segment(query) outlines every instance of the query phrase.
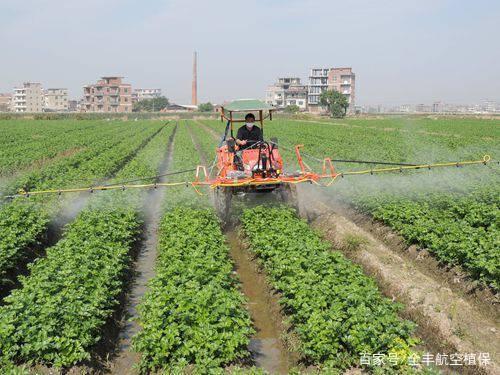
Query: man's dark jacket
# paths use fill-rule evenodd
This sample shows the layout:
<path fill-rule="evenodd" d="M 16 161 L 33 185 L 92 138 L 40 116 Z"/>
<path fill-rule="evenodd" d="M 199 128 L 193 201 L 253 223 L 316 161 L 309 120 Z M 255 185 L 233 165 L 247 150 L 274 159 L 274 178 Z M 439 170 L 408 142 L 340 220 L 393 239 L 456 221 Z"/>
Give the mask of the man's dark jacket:
<path fill-rule="evenodd" d="M 262 132 L 260 128 L 254 125 L 251 130 L 248 129 L 246 125 L 242 126 L 238 130 L 236 138 L 240 140 L 261 141 L 263 140 L 262 136 Z"/>

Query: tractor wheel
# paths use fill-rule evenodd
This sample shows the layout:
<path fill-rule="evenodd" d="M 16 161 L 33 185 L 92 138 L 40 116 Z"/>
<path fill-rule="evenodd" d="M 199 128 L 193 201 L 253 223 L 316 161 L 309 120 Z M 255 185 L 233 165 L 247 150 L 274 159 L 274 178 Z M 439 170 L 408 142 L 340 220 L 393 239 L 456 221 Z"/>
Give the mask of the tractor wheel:
<path fill-rule="evenodd" d="M 230 216 L 230 212 L 232 197 L 232 193 L 230 188 L 224 187 L 219 187 L 215 189 L 214 196 L 214 203 L 217 214 L 224 225 L 229 221 Z"/>
<path fill-rule="evenodd" d="M 297 190 L 297 186 L 292 184 L 286 183 L 280 188 L 280 195 L 283 202 L 296 210 L 299 215 L 299 209 L 299 204 Z"/>

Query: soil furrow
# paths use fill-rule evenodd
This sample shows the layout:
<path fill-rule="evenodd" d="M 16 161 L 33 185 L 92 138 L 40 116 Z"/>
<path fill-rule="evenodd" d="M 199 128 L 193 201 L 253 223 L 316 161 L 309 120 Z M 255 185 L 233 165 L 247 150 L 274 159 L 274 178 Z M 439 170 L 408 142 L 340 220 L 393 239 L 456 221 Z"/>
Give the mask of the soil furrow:
<path fill-rule="evenodd" d="M 122 319 L 122 328 L 119 335 L 115 357 L 110 365 L 110 372 L 117 374 L 128 374 L 133 373 L 132 367 L 140 361 L 140 354 L 132 351 L 132 337 L 138 332 L 140 328 L 137 322 L 131 318 L 137 317 L 137 307 L 147 290 L 147 284 L 154 275 L 154 267 L 157 255 L 158 231 L 160 221 L 162 214 L 161 206 L 165 193 L 165 189 L 154 189 L 149 191 L 144 204 L 144 226 L 142 243 L 140 244 L 139 253 L 135 261 L 134 268 L 135 275 L 126 301 L 126 311 Z M 160 166 L 158 171 L 160 175 L 167 173 L 171 165 L 174 149 L 174 140 L 177 128 L 177 124 L 169 139 L 166 155 Z M 166 177 L 164 176 L 159 178 L 159 182 L 165 182 Z"/>
<path fill-rule="evenodd" d="M 200 127 L 204 130 L 211 135 L 213 139 L 218 140 L 220 140 L 221 136 L 220 134 L 219 134 L 213 129 L 208 126 L 202 122 L 198 120 L 195 121 L 200 125 Z"/>
<path fill-rule="evenodd" d="M 248 301 L 247 307 L 253 322 L 256 333 L 251 339 L 249 348 L 252 358 L 257 366 L 272 374 L 287 374 L 290 368 L 297 363 L 298 357 L 287 350 L 284 341 L 284 334 L 285 330 L 277 298 L 272 295 L 272 290 L 268 284 L 264 274 L 260 272 L 256 263 L 241 241 L 236 230 L 230 229 L 225 233 L 230 250 L 230 255 L 235 265 L 235 270 L 241 283 L 241 289 Z"/>
<path fill-rule="evenodd" d="M 280 308 L 277 300 L 273 300 L 272 293 L 263 273 L 259 272 L 258 267 L 244 247 L 235 229 L 227 229 L 225 233 L 230 250 L 230 256 L 233 261 L 241 286 L 241 290 L 248 300 L 247 308 L 250 314 L 256 333 L 251 339 L 249 349 L 252 355 L 252 359 L 257 366 L 272 374 L 287 374 L 294 361 L 282 342 L 282 334 L 284 330 L 280 327 Z M 188 126 L 192 141 L 199 154 L 201 161 L 206 164 L 207 160 L 206 156 L 202 150 L 194 131 Z M 208 128 L 197 122 L 206 131 Z"/>

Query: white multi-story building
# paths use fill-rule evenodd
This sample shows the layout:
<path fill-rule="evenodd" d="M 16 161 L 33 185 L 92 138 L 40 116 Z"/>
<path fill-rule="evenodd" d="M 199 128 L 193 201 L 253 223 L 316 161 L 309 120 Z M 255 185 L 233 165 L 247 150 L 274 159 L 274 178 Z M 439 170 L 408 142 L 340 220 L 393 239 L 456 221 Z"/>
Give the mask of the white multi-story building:
<path fill-rule="evenodd" d="M 298 106 L 301 110 L 305 110 L 307 107 L 307 86 L 301 84 L 300 78 L 294 77 L 282 77 L 274 84 L 268 87 L 266 94 L 266 102 L 278 108 L 285 108 L 292 105 Z"/>
<path fill-rule="evenodd" d="M 308 107 L 310 111 L 320 111 L 320 108 L 319 104 L 321 92 L 328 90 L 328 75 L 331 68 L 314 68 L 310 70 L 308 89 Z"/>
<path fill-rule="evenodd" d="M 489 113 L 493 113 L 497 111 L 497 104 L 495 101 L 489 100 L 485 100 L 484 105 L 484 111 Z"/>
<path fill-rule="evenodd" d="M 149 99 L 157 98 L 162 96 L 162 90 L 158 88 L 139 88 L 134 90 L 134 92 L 133 97 L 138 101 Z"/>
<path fill-rule="evenodd" d="M 45 90 L 45 106 L 44 111 L 53 111 L 57 112 L 64 111 L 68 111 L 69 107 L 68 96 L 68 92 L 66 88 L 50 88 Z"/>
<path fill-rule="evenodd" d="M 319 105 L 321 93 L 327 90 L 334 90 L 342 93 L 347 98 L 349 105 L 348 111 L 354 111 L 355 105 L 355 75 L 352 71 L 352 68 L 314 68 L 310 70 L 308 90 L 308 109 L 312 112 L 318 112 L 324 109 Z"/>
<path fill-rule="evenodd" d="M 23 112 L 34 113 L 43 111 L 44 103 L 44 94 L 40 83 L 27 82 L 23 84 L 23 87 L 15 88 L 11 103 L 11 107 L 13 112 Z"/>

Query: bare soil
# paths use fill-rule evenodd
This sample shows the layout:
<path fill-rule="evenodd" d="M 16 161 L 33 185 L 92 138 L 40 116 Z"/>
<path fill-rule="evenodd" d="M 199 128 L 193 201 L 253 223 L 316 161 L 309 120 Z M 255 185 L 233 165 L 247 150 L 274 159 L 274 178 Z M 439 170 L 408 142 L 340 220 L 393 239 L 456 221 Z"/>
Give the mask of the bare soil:
<path fill-rule="evenodd" d="M 424 339 L 426 347 L 434 353 L 489 353 L 492 362 L 487 365 L 465 366 L 452 369 L 467 374 L 500 374 L 500 321 L 497 307 L 488 302 L 482 302 L 465 296 L 459 291 L 448 286 L 444 278 L 438 271 L 422 272 L 418 257 L 413 258 L 402 254 L 400 249 L 383 241 L 375 235 L 352 220 L 342 207 L 329 201 L 325 202 L 309 202 L 306 214 L 315 228 L 329 241 L 349 258 L 362 266 L 365 272 L 376 280 L 385 295 L 406 305 L 402 316 L 418 323 L 417 335 Z M 428 260 L 424 265 L 431 264 Z M 449 272 L 444 269 L 441 273 Z"/>
<path fill-rule="evenodd" d="M 290 347 L 290 343 L 285 334 L 289 328 L 285 326 L 278 299 L 267 282 L 265 274 L 259 268 L 255 260 L 240 238 L 237 230 L 226 230 L 226 236 L 230 249 L 230 255 L 234 262 L 236 272 L 241 283 L 241 289 L 248 301 L 247 308 L 251 316 L 256 333 L 251 339 L 249 350 L 256 365 L 272 374 L 287 374 L 290 368 L 298 363 L 298 354 L 293 352 Z"/>

